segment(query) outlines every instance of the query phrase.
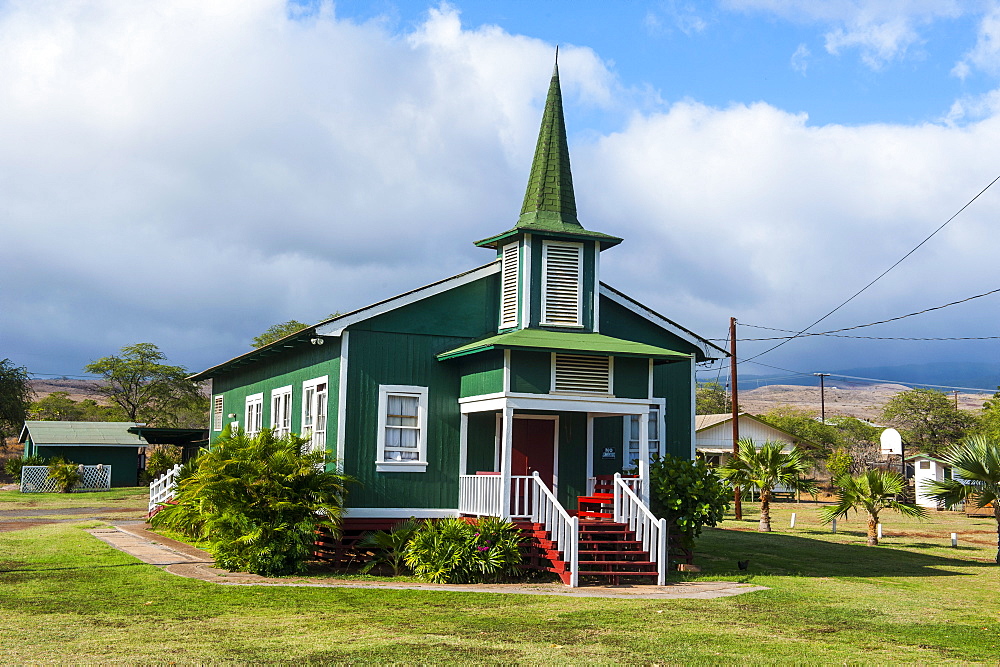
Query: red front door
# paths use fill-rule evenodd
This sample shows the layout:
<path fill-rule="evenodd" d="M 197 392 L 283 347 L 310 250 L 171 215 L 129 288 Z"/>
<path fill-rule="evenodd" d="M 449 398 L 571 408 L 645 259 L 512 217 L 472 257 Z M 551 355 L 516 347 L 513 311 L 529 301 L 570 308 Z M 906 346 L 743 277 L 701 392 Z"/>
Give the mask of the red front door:
<path fill-rule="evenodd" d="M 555 435 L 555 419 L 523 419 L 515 418 L 513 424 L 512 476 L 530 476 L 536 471 L 549 488 L 552 489 L 554 473 Z"/>

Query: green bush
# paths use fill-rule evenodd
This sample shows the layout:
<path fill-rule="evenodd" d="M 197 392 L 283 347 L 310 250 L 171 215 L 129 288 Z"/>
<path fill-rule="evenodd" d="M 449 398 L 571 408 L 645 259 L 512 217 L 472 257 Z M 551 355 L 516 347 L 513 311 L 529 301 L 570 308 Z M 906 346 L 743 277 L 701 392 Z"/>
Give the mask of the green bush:
<path fill-rule="evenodd" d="M 251 437 L 238 430 L 231 432 L 227 429 L 210 450 L 203 450 L 195 463 L 182 470 L 173 504 L 166 505 L 151 521 L 154 527 L 167 527 L 192 537 L 206 540 L 218 566 L 235 571 L 245 571 L 267 576 L 295 574 L 305 571 L 305 562 L 311 555 L 316 530 L 325 528 L 338 537 L 347 483 L 352 479 L 333 470 L 324 470 L 324 453 L 308 451 L 309 440 L 291 434 L 277 439 L 269 429 Z"/>
<path fill-rule="evenodd" d="M 420 524 L 411 518 L 395 525 L 388 531 L 377 531 L 365 534 L 357 545 L 360 549 L 372 550 L 373 556 L 360 571 L 367 574 L 376 566 L 384 563 L 392 567 L 394 576 L 399 576 L 405 566 L 404 555 L 406 547 L 413 536 L 420 528 Z"/>
<path fill-rule="evenodd" d="M 703 460 L 691 461 L 666 454 L 649 465 L 651 511 L 657 516 L 667 520 L 669 530 L 671 550 L 681 549 L 689 558 L 695 538 L 699 536 L 703 526 L 714 526 L 721 522 L 733 492 Z"/>
<path fill-rule="evenodd" d="M 425 521 L 410 541 L 405 551 L 404 560 L 418 578 L 435 583 L 487 583 L 500 581 L 517 575 L 523 559 L 519 546 L 522 539 L 521 531 L 509 521 L 493 517 L 483 517 L 476 524 L 458 518 Z"/>
<path fill-rule="evenodd" d="M 37 455 L 33 455 L 25 458 L 10 459 L 5 462 L 5 470 L 12 478 L 15 483 L 20 483 L 22 470 L 23 466 L 39 466 L 47 464 L 45 457 Z"/>
<path fill-rule="evenodd" d="M 83 476 L 79 465 L 58 457 L 52 459 L 48 464 L 48 472 L 47 479 L 53 480 L 56 484 L 59 491 L 63 493 L 68 493 L 82 481 Z"/>
<path fill-rule="evenodd" d="M 156 445 L 149 448 L 146 461 L 146 470 L 151 478 L 150 481 L 162 475 L 172 468 L 177 464 L 181 462 L 181 449 L 173 445 Z"/>

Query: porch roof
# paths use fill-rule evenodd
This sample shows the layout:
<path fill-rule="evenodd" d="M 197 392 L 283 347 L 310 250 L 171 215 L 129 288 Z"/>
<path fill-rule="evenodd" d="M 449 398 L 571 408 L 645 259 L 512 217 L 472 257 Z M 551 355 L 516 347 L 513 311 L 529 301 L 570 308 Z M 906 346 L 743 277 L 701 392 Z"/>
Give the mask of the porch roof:
<path fill-rule="evenodd" d="M 512 349 L 545 350 L 583 354 L 651 358 L 661 363 L 691 359 L 693 355 L 637 342 L 612 337 L 596 333 L 552 331 L 540 329 L 522 329 L 487 337 L 436 355 L 440 361 L 497 349 Z"/>

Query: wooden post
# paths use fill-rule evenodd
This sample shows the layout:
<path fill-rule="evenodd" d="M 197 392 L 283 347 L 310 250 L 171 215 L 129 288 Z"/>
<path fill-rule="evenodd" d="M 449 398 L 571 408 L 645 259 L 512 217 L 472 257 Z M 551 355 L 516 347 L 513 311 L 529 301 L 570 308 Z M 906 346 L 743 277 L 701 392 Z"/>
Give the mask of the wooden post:
<path fill-rule="evenodd" d="M 731 390 L 732 432 L 733 446 L 733 457 L 739 457 L 738 386 L 736 344 L 736 317 L 730 317 L 730 342 L 731 376 L 730 380 Z M 734 511 L 736 520 L 742 520 L 741 489 L 737 485 L 734 489 Z"/>

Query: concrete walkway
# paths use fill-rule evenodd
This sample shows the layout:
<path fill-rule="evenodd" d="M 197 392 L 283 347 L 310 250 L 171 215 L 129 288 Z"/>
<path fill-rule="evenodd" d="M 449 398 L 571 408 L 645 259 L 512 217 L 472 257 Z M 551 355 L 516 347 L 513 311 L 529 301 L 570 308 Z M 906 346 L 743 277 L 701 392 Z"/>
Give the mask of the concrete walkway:
<path fill-rule="evenodd" d="M 768 589 L 761 586 L 731 582 L 676 582 L 665 586 L 639 585 L 567 587 L 557 583 L 533 584 L 484 584 L 468 585 L 346 580 L 322 577 L 307 577 L 272 578 L 246 573 L 235 573 L 213 567 L 213 560 L 207 552 L 147 531 L 143 522 L 125 522 L 118 525 L 88 530 L 90 534 L 115 548 L 176 575 L 224 585 L 243 585 L 352 588 L 490 593 L 502 593 L 634 599 L 712 599 Z"/>

